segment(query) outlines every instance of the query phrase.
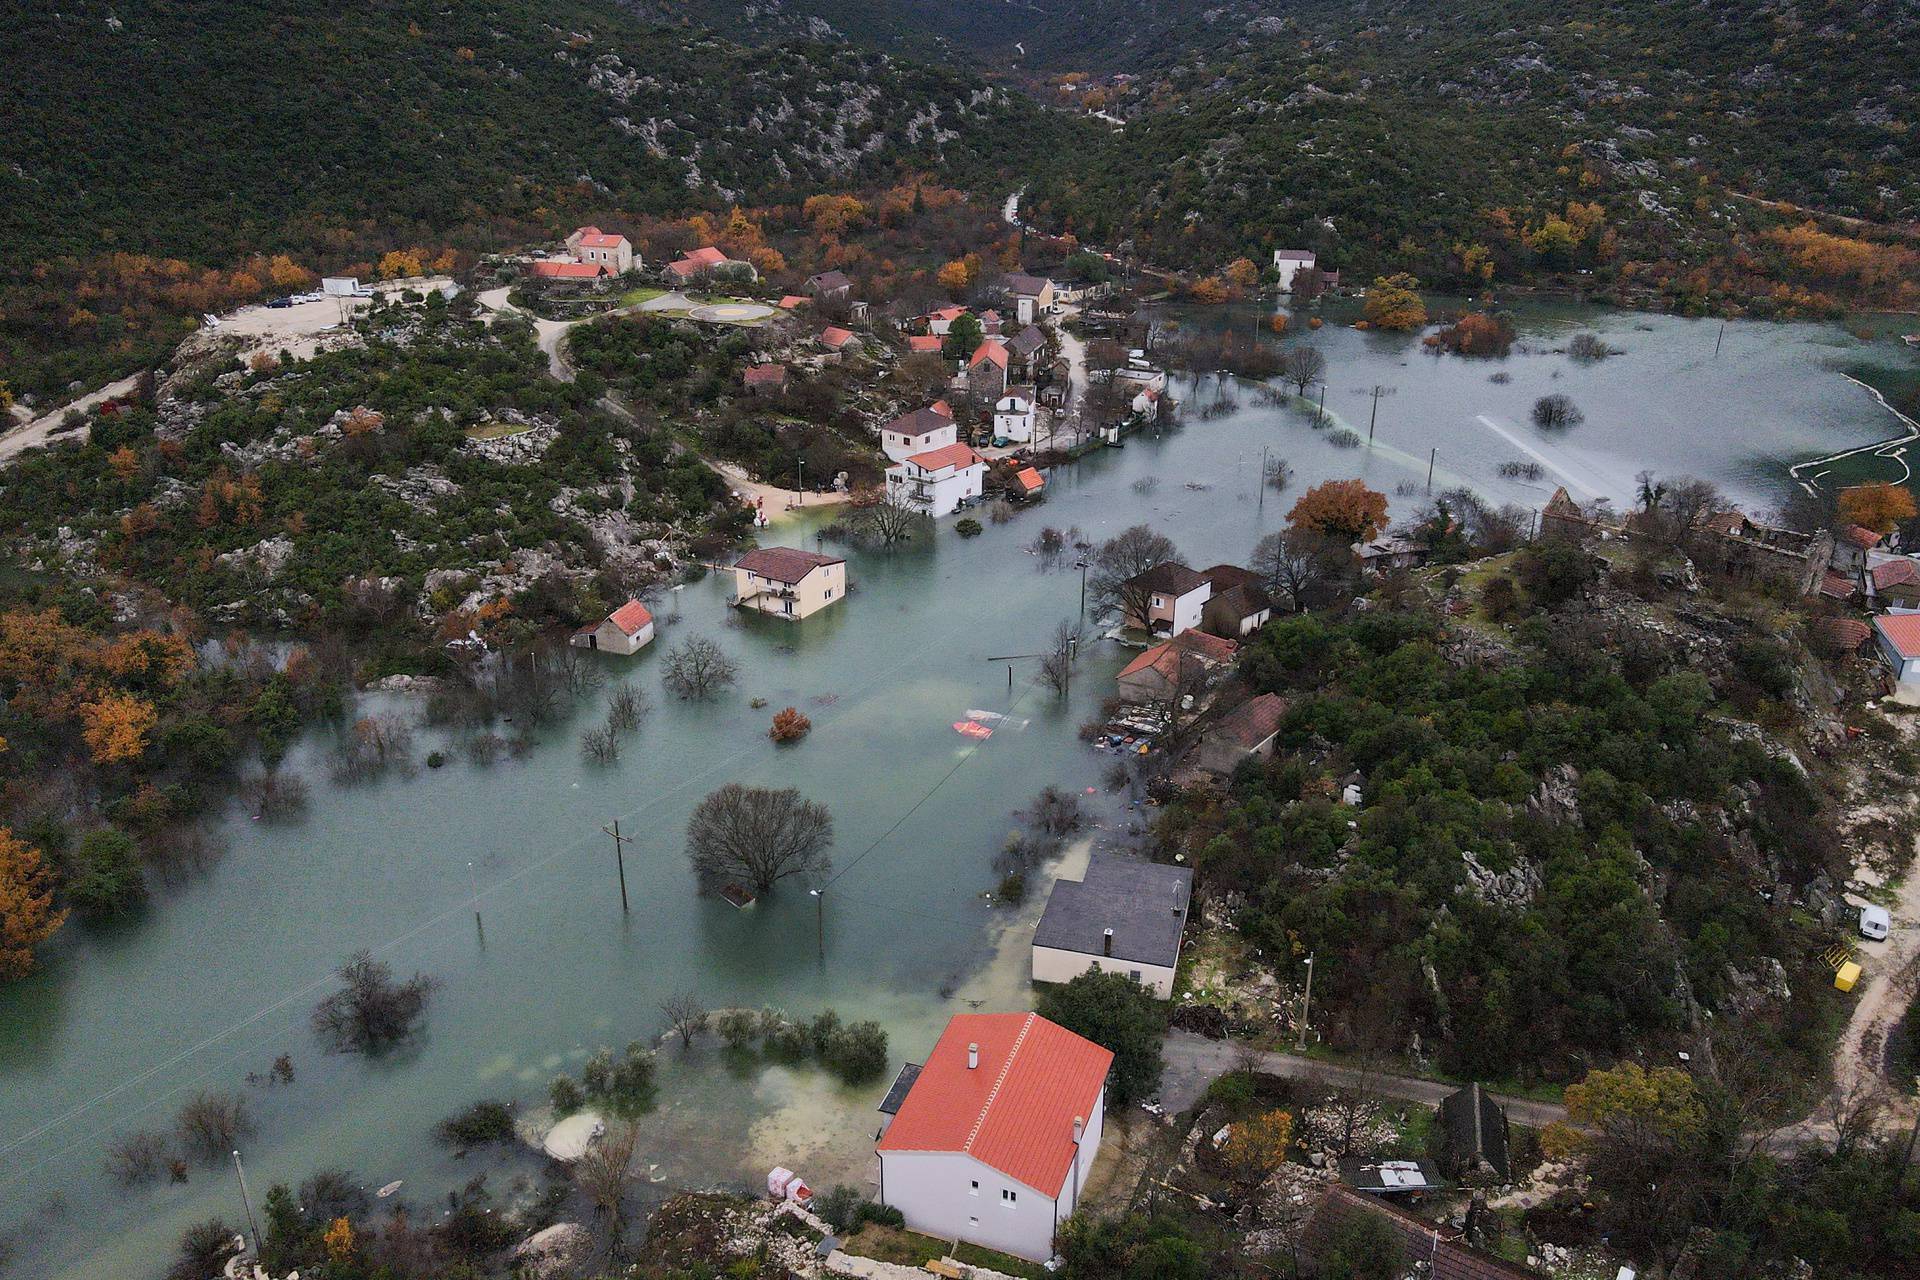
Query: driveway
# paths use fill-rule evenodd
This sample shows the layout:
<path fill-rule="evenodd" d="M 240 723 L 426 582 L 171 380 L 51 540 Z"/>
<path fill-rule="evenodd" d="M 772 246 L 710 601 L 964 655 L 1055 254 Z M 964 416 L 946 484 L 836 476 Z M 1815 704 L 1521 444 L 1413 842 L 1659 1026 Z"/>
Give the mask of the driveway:
<path fill-rule="evenodd" d="M 1436 1107 L 1461 1086 L 1422 1078 L 1379 1073 L 1293 1054 L 1267 1051 L 1257 1055 L 1258 1070 L 1274 1076 L 1339 1089 L 1365 1091 Z M 1197 1102 L 1212 1081 L 1237 1067 L 1237 1044 L 1232 1040 L 1211 1040 L 1192 1032 L 1170 1032 L 1163 1049 L 1164 1070 L 1160 1102 L 1170 1114 L 1185 1110 Z M 1566 1109 L 1559 1104 L 1494 1094 L 1513 1122 L 1535 1129 L 1566 1120 Z"/>

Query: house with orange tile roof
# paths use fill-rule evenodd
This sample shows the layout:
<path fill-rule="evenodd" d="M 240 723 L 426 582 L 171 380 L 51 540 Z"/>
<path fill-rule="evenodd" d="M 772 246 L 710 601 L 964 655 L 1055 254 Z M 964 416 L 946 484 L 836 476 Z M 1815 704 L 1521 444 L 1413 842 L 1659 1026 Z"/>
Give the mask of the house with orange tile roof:
<path fill-rule="evenodd" d="M 913 454 L 886 470 L 888 500 L 924 511 L 936 517 L 953 513 L 982 494 L 987 466 L 985 459 L 965 443 L 953 443 L 941 447 Z"/>
<path fill-rule="evenodd" d="M 605 267 L 597 264 L 570 261 L 556 258 L 536 261 L 530 264 L 529 273 L 536 278 L 563 281 L 591 281 L 613 274 Z"/>
<path fill-rule="evenodd" d="M 859 337 L 850 330 L 837 326 L 827 326 L 819 336 L 819 343 L 830 351 L 838 353 L 859 349 L 860 343 Z"/>
<path fill-rule="evenodd" d="M 630 655 L 645 647 L 654 637 L 654 619 L 644 603 L 636 599 L 631 599 L 599 622 L 581 628 L 571 636 L 569 642 L 572 646 L 593 649 L 623 655 Z"/>
<path fill-rule="evenodd" d="M 604 232 L 596 226 L 583 226 L 568 236 L 565 242 L 567 248 L 577 261 L 605 267 L 609 274 L 621 275 L 641 265 L 641 259 L 634 251 L 630 241 L 622 234 Z"/>
<path fill-rule="evenodd" d="M 785 390 L 789 375 L 787 368 L 782 364 L 770 362 L 748 366 L 743 372 L 743 383 L 748 389 L 769 393 L 776 393 Z"/>
<path fill-rule="evenodd" d="M 928 354 L 939 355 L 944 347 L 943 339 L 933 335 L 910 335 L 907 340 L 910 354 Z"/>
<path fill-rule="evenodd" d="M 969 388 L 976 396 L 997 398 L 1004 394 L 1008 385 L 1010 357 L 1006 347 L 999 339 L 986 339 L 981 342 L 969 359 L 967 373 Z"/>
<path fill-rule="evenodd" d="M 1920 613 L 1876 615 L 1872 620 L 1876 643 L 1880 653 L 1896 680 L 1902 683 L 1920 682 Z"/>
<path fill-rule="evenodd" d="M 941 1239 L 965 1241 L 1041 1263 L 1053 1255 L 1056 1230 L 1077 1209 L 1103 1134 L 1105 1085 L 1114 1059 L 1110 1051 L 1031 1012 L 960 1014 L 952 1018 L 923 1064 L 908 1064 L 882 1104 L 884 1129 L 875 1146 L 879 1167 L 879 1200 L 901 1211 L 909 1228 Z"/>
<path fill-rule="evenodd" d="M 738 277 L 748 280 L 757 280 L 757 272 L 751 263 L 730 258 L 715 246 L 705 246 L 667 264 L 664 270 L 670 281 L 681 285 L 710 276 Z"/>
<path fill-rule="evenodd" d="M 1231 669 L 1239 646 L 1236 642 L 1189 629 L 1139 655 L 1115 677 L 1120 701 L 1144 706 L 1165 703 L 1181 696 L 1202 694 Z"/>
<path fill-rule="evenodd" d="M 967 307 L 954 305 L 938 309 L 921 318 L 925 324 L 929 336 L 943 337 L 947 336 L 953 322 L 968 313 Z"/>

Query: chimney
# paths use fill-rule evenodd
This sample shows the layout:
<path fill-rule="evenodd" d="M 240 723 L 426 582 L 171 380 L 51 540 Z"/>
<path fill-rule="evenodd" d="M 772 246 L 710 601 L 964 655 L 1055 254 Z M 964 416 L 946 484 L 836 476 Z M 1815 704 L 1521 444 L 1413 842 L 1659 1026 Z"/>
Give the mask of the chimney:
<path fill-rule="evenodd" d="M 1073 1119 L 1073 1141 L 1077 1144 L 1082 1140 L 1084 1129 L 1084 1118 L 1077 1115 Z"/>
<path fill-rule="evenodd" d="M 974 1070 L 978 1068 L 979 1062 L 979 1048 L 977 1043 L 970 1043 L 968 1046 L 968 1056 L 967 1065 L 969 1070 Z"/>
<path fill-rule="evenodd" d="M 1113 953 L 1113 931 L 1110 927 L 1103 930 L 1103 955 L 1107 957 L 1111 957 Z"/>

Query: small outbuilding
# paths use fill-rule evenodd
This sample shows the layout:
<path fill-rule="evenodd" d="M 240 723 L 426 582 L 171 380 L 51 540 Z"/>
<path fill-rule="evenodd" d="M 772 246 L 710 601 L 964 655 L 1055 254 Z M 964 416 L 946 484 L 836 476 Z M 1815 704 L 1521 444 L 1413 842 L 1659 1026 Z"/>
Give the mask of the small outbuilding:
<path fill-rule="evenodd" d="M 1231 775 L 1244 760 L 1270 758 L 1287 706 L 1286 701 L 1275 694 L 1265 693 L 1243 702 L 1225 715 L 1204 735 L 1194 753 L 1193 763 L 1200 768 L 1222 775 Z"/>
<path fill-rule="evenodd" d="M 1508 1118 L 1504 1108 L 1477 1082 L 1446 1096 L 1439 1106 L 1442 1158 L 1454 1177 L 1470 1179 L 1479 1177 L 1503 1184 L 1511 1180 Z"/>
<path fill-rule="evenodd" d="M 654 620 L 650 612 L 641 601 L 633 598 L 599 622 L 579 629 L 570 639 L 570 645 L 630 656 L 645 647 L 654 637 Z"/>

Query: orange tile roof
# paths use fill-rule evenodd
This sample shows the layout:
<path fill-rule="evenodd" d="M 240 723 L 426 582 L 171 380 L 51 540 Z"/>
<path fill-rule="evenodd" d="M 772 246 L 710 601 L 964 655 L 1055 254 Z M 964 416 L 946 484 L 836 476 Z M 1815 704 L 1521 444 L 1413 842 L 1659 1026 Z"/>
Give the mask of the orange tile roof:
<path fill-rule="evenodd" d="M 1026 467 L 1016 472 L 1016 479 L 1024 489 L 1030 492 L 1035 491 L 1043 487 L 1045 483 L 1045 479 L 1038 470 L 1032 467 Z"/>
<path fill-rule="evenodd" d="M 956 443 L 909 456 L 908 461 L 928 471 L 935 471 L 949 466 L 959 469 L 983 463 L 983 459 L 969 446 L 963 443 Z"/>
<path fill-rule="evenodd" d="M 532 263 L 532 275 L 545 278 L 584 279 L 596 278 L 605 273 L 605 266 L 593 264 L 553 260 L 546 260 Z"/>
<path fill-rule="evenodd" d="M 1920 566 L 1910 559 L 1902 558 L 1885 562 L 1872 568 L 1872 578 L 1876 589 L 1883 589 L 1895 585 L 1920 583 Z"/>
<path fill-rule="evenodd" d="M 584 247 L 615 248 L 627 242 L 623 235 L 604 233 L 598 227 L 585 227 L 578 230 L 580 245 Z"/>
<path fill-rule="evenodd" d="M 631 636 L 637 633 L 652 621 L 652 614 L 640 600 L 632 599 L 611 614 L 608 619 L 625 634 Z"/>
<path fill-rule="evenodd" d="M 722 264 L 728 261 L 727 256 L 716 247 L 706 246 L 690 252 L 682 261 L 691 261 L 708 266 L 714 266 Z"/>
<path fill-rule="evenodd" d="M 984 361 L 988 361 L 1003 369 L 1008 365 L 1008 353 L 1005 346 L 995 341 L 983 341 L 973 354 L 969 362 L 970 367 L 978 366 Z"/>
<path fill-rule="evenodd" d="M 744 370 L 743 379 L 746 385 L 753 386 L 782 384 L 787 380 L 788 372 L 784 365 L 773 363 L 750 366 Z"/>
<path fill-rule="evenodd" d="M 1182 653 L 1189 653 L 1211 663 L 1229 663 L 1239 648 L 1236 642 L 1190 629 L 1170 640 L 1143 652 L 1120 673 L 1121 678 L 1151 666 L 1166 672 L 1165 665 Z"/>
<path fill-rule="evenodd" d="M 1920 614 L 1891 614 L 1875 616 L 1873 625 L 1883 638 L 1889 642 L 1903 659 L 1920 658 Z"/>
<path fill-rule="evenodd" d="M 1074 1119 L 1091 1120 L 1113 1060 L 1113 1053 L 1033 1013 L 959 1014 L 950 1020 L 877 1147 L 879 1151 L 928 1151 L 966 1154 L 1046 1196 L 1057 1198 L 1075 1158 Z M 978 1067 L 967 1067 L 969 1043 L 979 1045 Z"/>
<path fill-rule="evenodd" d="M 784 295 L 780 300 L 778 305 L 783 309 L 790 310 L 810 303 L 811 299 L 801 295 Z"/>
<path fill-rule="evenodd" d="M 855 337 L 851 331 L 837 326 L 829 326 L 820 334 L 820 341 L 828 347 L 838 349 L 846 344 Z"/>
<path fill-rule="evenodd" d="M 913 335 L 908 338 L 910 351 L 917 353 L 938 353 L 942 349 L 943 341 L 940 337 L 931 335 Z"/>
<path fill-rule="evenodd" d="M 933 411 L 949 419 L 954 417 L 953 411 L 947 400 L 941 398 L 928 407 Z"/>

